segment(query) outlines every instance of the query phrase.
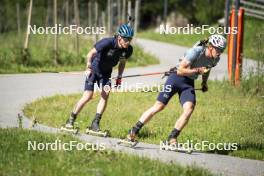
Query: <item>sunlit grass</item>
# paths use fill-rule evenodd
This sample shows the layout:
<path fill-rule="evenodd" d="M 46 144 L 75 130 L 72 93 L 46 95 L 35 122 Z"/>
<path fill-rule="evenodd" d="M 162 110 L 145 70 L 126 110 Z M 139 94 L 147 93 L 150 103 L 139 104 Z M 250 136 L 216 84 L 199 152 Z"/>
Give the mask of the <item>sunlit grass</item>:
<path fill-rule="evenodd" d="M 248 95 L 244 93 L 239 89 L 235 89 L 226 82 L 209 82 L 209 93 L 196 92 L 197 96 L 197 105 L 188 125 L 182 132 L 179 138 L 179 142 L 185 142 L 191 139 L 194 143 L 206 140 L 213 143 L 237 143 L 239 151 L 214 151 L 220 153 L 225 153 L 231 155 L 264 160 L 264 101 L 260 96 Z M 110 95 L 109 103 L 106 111 L 103 116 L 101 123 L 101 128 L 110 130 L 113 137 L 125 137 L 128 131 L 137 121 L 143 112 L 151 106 L 155 101 L 158 93 L 114 93 Z M 40 99 L 32 103 L 27 105 L 24 111 L 28 117 L 36 116 L 38 120 L 42 123 L 50 126 L 59 127 L 64 124 L 75 104 L 81 96 L 80 94 L 66 95 L 57 95 L 52 97 Z M 166 139 L 168 135 L 182 111 L 181 107 L 178 101 L 178 96 L 174 96 L 166 109 L 155 116 L 142 130 L 139 136 L 139 140 L 145 142 L 159 144 L 160 140 Z M 96 96 L 83 110 L 79 115 L 77 122 L 83 133 L 87 126 L 91 123 L 96 111 L 96 107 L 100 96 Z"/>
<path fill-rule="evenodd" d="M 38 132 L 13 128 L 13 129 L 0 129 L 0 138 L 1 142 L 0 146 L 0 175 L 6 176 L 9 175 L 30 175 L 34 176 L 38 175 L 53 176 L 76 175 L 83 176 L 92 175 L 96 176 L 98 175 L 121 176 L 126 175 L 130 176 L 139 175 L 197 175 L 211 175 L 208 171 L 191 166 L 192 167 L 183 167 L 173 164 L 166 164 L 158 161 L 120 153 L 118 153 L 108 150 L 99 151 L 97 150 L 78 150 L 74 149 L 69 151 L 59 150 L 33 150 L 28 150 L 28 141 L 45 144 L 48 143 L 54 143 L 56 140 L 61 142 L 61 144 L 68 143 L 71 141 L 76 141 L 75 144 L 80 141 L 68 135 L 56 134 L 49 134 Z"/>

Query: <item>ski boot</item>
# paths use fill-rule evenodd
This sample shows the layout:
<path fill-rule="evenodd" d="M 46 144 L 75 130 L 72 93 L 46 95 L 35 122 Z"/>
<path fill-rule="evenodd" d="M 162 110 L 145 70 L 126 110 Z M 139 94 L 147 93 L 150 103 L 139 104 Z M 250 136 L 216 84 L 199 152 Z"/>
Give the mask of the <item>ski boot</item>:
<path fill-rule="evenodd" d="M 75 119 L 71 117 L 66 121 L 66 124 L 61 126 L 61 129 L 59 130 L 67 132 L 74 134 L 78 134 L 79 130 L 79 127 L 75 127 L 74 124 Z"/>
<path fill-rule="evenodd" d="M 86 134 L 91 135 L 103 137 L 109 137 L 110 135 L 109 131 L 108 130 L 102 131 L 100 129 L 99 125 L 99 121 L 98 119 L 94 119 L 91 126 L 88 126 L 86 130 Z"/>
<path fill-rule="evenodd" d="M 138 141 L 136 139 L 136 134 L 131 130 L 130 129 L 126 139 L 123 139 L 119 140 L 117 144 L 120 145 L 133 148 L 134 147 L 138 144 Z"/>

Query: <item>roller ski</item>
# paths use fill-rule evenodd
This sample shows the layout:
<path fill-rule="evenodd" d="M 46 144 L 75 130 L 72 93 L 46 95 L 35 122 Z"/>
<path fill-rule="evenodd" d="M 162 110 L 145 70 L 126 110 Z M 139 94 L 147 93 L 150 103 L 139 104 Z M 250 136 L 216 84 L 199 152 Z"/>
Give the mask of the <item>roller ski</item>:
<path fill-rule="evenodd" d="M 117 143 L 119 145 L 127 147 L 131 147 L 131 148 L 135 147 L 138 143 L 138 142 L 135 138 L 136 136 L 131 130 L 127 136 L 127 138 L 119 140 Z"/>
<path fill-rule="evenodd" d="M 87 127 L 86 132 L 86 134 L 96 136 L 105 137 L 109 137 L 110 136 L 110 132 L 107 130 L 103 131 L 99 130 L 97 131 L 91 128 L 92 127 Z"/>
<path fill-rule="evenodd" d="M 191 147 L 186 148 L 180 145 L 176 142 L 173 143 L 168 141 L 163 141 L 162 143 L 161 141 L 160 148 L 163 150 L 169 151 L 180 152 L 190 154 L 194 151 L 190 148 Z"/>
<path fill-rule="evenodd" d="M 79 127 L 75 127 L 71 128 L 65 126 L 67 125 L 63 125 L 62 127 L 61 125 L 60 131 L 65 132 L 71 133 L 76 135 L 77 134 L 79 133 Z"/>
<path fill-rule="evenodd" d="M 78 134 L 79 130 L 79 127 L 75 127 L 74 124 L 75 119 L 71 117 L 66 121 L 66 124 L 61 126 L 60 131 L 69 133 L 74 134 Z"/>
<path fill-rule="evenodd" d="M 101 118 L 95 117 L 95 118 L 92 123 L 90 127 L 87 127 L 86 132 L 86 134 L 96 136 L 104 137 L 108 137 L 110 136 L 110 132 L 107 130 L 104 131 L 100 130 L 99 123 Z"/>

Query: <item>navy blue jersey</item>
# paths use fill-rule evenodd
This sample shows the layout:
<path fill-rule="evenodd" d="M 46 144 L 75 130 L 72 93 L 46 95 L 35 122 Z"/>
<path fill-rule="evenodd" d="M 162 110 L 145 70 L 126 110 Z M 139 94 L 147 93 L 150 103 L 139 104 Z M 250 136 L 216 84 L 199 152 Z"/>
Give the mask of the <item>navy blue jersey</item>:
<path fill-rule="evenodd" d="M 117 39 L 118 38 L 112 37 L 110 38 L 105 38 L 97 42 L 94 46 L 97 51 L 96 55 L 93 56 L 92 61 L 92 68 L 96 73 L 101 74 L 107 77 L 110 77 L 112 72 L 112 68 L 117 65 L 120 59 L 127 59 L 131 56 L 133 52 L 133 48 L 130 44 L 128 48 L 118 48 Z"/>

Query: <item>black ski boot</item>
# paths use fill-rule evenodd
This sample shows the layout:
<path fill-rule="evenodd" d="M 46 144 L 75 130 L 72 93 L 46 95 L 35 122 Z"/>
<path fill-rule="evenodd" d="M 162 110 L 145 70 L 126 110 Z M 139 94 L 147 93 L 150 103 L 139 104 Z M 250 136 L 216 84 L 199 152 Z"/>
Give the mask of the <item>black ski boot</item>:
<path fill-rule="evenodd" d="M 102 117 L 102 115 L 98 113 L 96 113 L 95 117 L 92 122 L 91 126 L 89 127 L 91 131 L 92 130 L 96 132 L 100 131 L 100 127 L 99 124 Z"/>
<path fill-rule="evenodd" d="M 71 115 L 68 120 L 67 119 L 65 126 L 64 124 L 61 128 L 62 131 L 73 132 L 71 133 L 77 134 L 79 130 L 79 129 L 78 127 L 74 127 L 74 123 L 76 119 L 77 115 L 78 114 L 71 113 Z"/>
<path fill-rule="evenodd" d="M 101 119 L 102 115 L 98 113 L 96 113 L 96 115 L 92 122 L 91 126 L 88 126 L 86 130 L 86 134 L 98 136 L 105 137 L 111 136 L 110 135 L 109 131 L 101 131 L 100 128 L 99 124 Z"/>

